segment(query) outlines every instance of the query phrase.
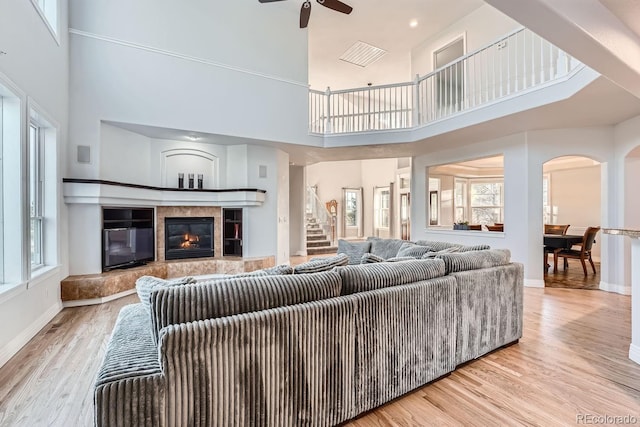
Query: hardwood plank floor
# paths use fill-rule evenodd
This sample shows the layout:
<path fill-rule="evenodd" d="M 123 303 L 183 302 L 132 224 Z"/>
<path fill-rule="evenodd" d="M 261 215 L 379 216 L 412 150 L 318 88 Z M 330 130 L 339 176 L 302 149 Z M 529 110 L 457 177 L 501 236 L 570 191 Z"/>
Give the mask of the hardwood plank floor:
<path fill-rule="evenodd" d="M 634 416 L 640 421 L 640 366 L 627 359 L 630 337 L 630 297 L 599 291 L 525 288 L 524 336 L 519 343 L 492 353 L 459 368 L 451 374 L 347 423 L 348 426 L 517 425 L 561 426 L 578 424 L 578 417 L 587 415 Z M 0 426 L 92 426 L 93 407 L 92 385 L 119 309 L 126 304 L 137 302 L 137 297 L 133 295 L 103 305 L 65 309 L 0 370 Z"/>
<path fill-rule="evenodd" d="M 556 273 L 553 272 L 553 267 L 549 268 L 548 273 L 544 274 L 545 287 L 579 289 L 588 289 L 592 290 L 599 289 L 600 281 L 600 262 L 595 262 L 596 271 L 595 275 L 591 267 L 587 262 L 587 276 L 584 275 L 584 271 L 579 260 L 573 259 L 568 259 L 569 268 L 566 270 L 560 270 Z"/>

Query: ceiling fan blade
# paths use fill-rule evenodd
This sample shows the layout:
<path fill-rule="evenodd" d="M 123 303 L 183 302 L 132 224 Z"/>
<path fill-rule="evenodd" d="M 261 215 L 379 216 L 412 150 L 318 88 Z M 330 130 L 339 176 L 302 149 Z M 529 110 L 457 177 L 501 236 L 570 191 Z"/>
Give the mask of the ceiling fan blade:
<path fill-rule="evenodd" d="M 317 0 L 318 3 L 326 7 L 339 12 L 347 14 L 350 14 L 353 9 L 352 7 L 338 0 Z"/>
<path fill-rule="evenodd" d="M 311 11 L 311 5 L 310 1 L 306 0 L 303 4 L 301 8 L 300 15 L 300 28 L 306 28 L 308 25 L 309 20 Z"/>
<path fill-rule="evenodd" d="M 260 3 L 266 3 L 280 1 L 284 1 L 282 0 L 259 0 Z"/>

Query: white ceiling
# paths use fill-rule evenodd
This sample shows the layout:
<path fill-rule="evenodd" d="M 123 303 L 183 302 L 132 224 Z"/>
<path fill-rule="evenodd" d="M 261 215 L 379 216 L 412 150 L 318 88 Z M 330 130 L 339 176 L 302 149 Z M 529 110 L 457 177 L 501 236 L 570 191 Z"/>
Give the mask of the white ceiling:
<path fill-rule="evenodd" d="M 639 36 L 640 36 L 640 1 L 636 0 L 600 0 L 600 2 L 631 30 Z"/>
<path fill-rule="evenodd" d="M 369 83 L 376 85 L 411 81 L 411 50 L 421 42 L 440 32 L 450 25 L 484 4 L 481 0 L 343 0 L 354 8 L 352 13 L 347 15 L 325 8 L 316 2 L 312 2 L 312 11 L 308 30 L 309 46 L 309 82 L 312 89 L 322 90 L 329 86 L 334 90 L 348 88 L 364 87 Z M 388 53 L 375 63 L 363 68 L 339 60 L 340 55 L 358 40 L 386 50 Z M 278 4 L 300 7 L 302 0 L 289 0 Z M 411 29 L 409 22 L 415 19 L 419 25 Z"/>

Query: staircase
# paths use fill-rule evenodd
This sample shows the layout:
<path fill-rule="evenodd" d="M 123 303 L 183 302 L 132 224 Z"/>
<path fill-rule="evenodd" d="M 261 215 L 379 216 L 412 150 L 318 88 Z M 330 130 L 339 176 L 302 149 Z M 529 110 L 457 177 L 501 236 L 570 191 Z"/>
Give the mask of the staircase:
<path fill-rule="evenodd" d="M 337 253 L 337 247 L 332 245 L 321 223 L 314 217 L 310 214 L 307 214 L 306 223 L 306 231 L 307 253 L 308 256 L 322 254 L 326 254 Z"/>

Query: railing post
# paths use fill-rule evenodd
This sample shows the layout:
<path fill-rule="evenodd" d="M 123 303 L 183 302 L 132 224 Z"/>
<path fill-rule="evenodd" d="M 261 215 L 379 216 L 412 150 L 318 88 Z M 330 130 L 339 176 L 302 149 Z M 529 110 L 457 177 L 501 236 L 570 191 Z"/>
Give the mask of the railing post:
<path fill-rule="evenodd" d="M 412 122 L 410 126 L 413 127 L 420 125 L 420 105 L 421 105 L 419 97 L 420 92 L 419 89 L 419 74 L 416 74 L 413 84 L 412 109 Z"/>
<path fill-rule="evenodd" d="M 325 134 L 329 134 L 332 133 L 332 128 L 331 107 L 331 91 L 329 86 L 328 86 L 325 93 L 326 105 L 326 115 Z"/>

